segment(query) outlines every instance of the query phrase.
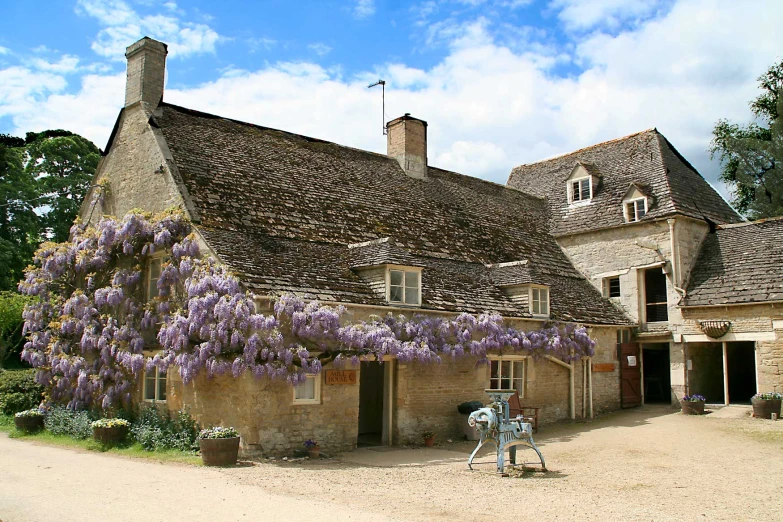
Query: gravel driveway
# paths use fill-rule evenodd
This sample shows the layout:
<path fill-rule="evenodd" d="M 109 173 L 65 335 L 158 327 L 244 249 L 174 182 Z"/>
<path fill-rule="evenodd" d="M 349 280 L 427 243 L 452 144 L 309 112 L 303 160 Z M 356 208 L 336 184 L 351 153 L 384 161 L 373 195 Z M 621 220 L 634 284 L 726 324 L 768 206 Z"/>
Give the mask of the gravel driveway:
<path fill-rule="evenodd" d="M 665 408 L 648 407 L 611 415 L 591 423 L 546 427 L 537 439 L 547 460 L 550 473 L 525 473 L 519 478 L 500 478 L 494 474 L 494 453 L 481 457 L 478 471 L 468 471 L 464 462 L 472 446 L 465 442 L 446 443 L 435 449 L 363 449 L 333 460 L 248 463 L 232 469 L 211 469 L 151 462 L 37 445 L 0 434 L 0 517 L 1 521 L 140 520 L 393 520 L 482 520 L 494 513 L 503 520 L 783 520 L 781 504 L 783 477 L 783 423 L 749 418 L 744 408 L 729 408 L 701 417 L 684 416 Z"/>

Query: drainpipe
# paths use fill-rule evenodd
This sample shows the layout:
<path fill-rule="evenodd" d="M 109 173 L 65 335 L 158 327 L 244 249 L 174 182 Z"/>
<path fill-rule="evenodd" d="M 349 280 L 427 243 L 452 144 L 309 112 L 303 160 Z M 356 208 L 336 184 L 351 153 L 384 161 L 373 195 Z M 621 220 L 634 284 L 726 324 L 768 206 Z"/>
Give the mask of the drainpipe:
<path fill-rule="evenodd" d="M 592 358 L 588 358 L 588 370 L 589 392 L 589 403 L 590 419 L 594 418 L 593 403 L 593 387 L 592 364 Z"/>
<path fill-rule="evenodd" d="M 566 363 L 559 359 L 546 354 L 545 358 L 550 361 L 563 367 L 569 370 L 569 404 L 570 418 L 575 420 L 575 393 L 574 370 L 574 366 L 573 362 L 569 363 Z"/>
<path fill-rule="evenodd" d="M 582 389 L 582 413 L 581 417 L 582 419 L 586 418 L 587 396 L 587 369 L 584 358 L 581 360 L 582 364 L 582 372 L 583 376 Z"/>

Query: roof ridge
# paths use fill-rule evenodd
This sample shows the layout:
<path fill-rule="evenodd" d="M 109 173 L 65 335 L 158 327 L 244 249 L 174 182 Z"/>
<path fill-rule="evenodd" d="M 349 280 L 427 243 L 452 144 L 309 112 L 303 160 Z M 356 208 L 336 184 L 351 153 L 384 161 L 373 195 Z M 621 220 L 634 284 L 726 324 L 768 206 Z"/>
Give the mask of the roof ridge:
<path fill-rule="evenodd" d="M 472 180 L 510 190 L 517 192 L 534 199 L 543 201 L 547 198 L 543 196 L 537 196 L 524 191 L 518 188 L 502 183 L 500 183 L 457 172 L 441 168 L 440 167 L 428 166 L 429 168 L 437 170 L 447 174 L 468 178 Z"/>
<path fill-rule="evenodd" d="M 774 217 L 762 218 L 757 220 L 726 224 L 717 225 L 716 229 L 727 229 L 745 227 L 745 226 L 761 224 L 769 222 L 783 221 L 783 216 L 772 216 Z"/>
<path fill-rule="evenodd" d="M 632 138 L 639 135 L 654 131 L 657 133 L 657 128 L 653 127 L 621 137 L 608 140 L 594 144 L 569 152 L 560 154 L 530 163 L 521 164 L 513 168 L 512 171 L 522 167 L 531 166 L 557 159 L 580 153 L 587 150 Z"/>

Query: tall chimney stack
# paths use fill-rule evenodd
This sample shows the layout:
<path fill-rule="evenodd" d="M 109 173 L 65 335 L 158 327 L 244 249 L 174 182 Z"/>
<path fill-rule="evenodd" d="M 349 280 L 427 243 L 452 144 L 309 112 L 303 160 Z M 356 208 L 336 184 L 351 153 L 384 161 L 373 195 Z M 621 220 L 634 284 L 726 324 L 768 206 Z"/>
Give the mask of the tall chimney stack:
<path fill-rule="evenodd" d="M 145 37 L 126 48 L 127 68 L 125 107 L 129 106 L 141 101 L 149 104 L 154 108 L 159 104 L 163 96 L 167 48 L 166 44 L 152 39 Z"/>
<path fill-rule="evenodd" d="M 423 179 L 427 177 L 427 122 L 413 117 L 408 113 L 387 123 L 387 155 L 396 159 L 408 176 L 418 179 Z"/>

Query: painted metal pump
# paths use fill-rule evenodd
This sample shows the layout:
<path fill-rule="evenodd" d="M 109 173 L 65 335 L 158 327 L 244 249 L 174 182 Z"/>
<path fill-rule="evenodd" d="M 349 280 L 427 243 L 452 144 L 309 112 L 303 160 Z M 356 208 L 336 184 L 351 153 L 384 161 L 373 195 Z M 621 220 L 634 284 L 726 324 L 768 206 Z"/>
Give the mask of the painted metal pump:
<path fill-rule="evenodd" d="M 534 442 L 532 434 L 532 425 L 523 416 L 519 415 L 512 419 L 509 415 L 509 406 L 508 399 L 517 392 L 515 390 L 487 389 L 485 391 L 492 400 L 491 404 L 470 414 L 468 424 L 479 431 L 480 439 L 477 446 L 468 459 L 468 467 L 472 470 L 472 462 L 478 451 L 484 444 L 491 443 L 496 446 L 497 454 L 497 473 L 504 473 L 504 454 L 508 447 L 512 466 L 516 464 L 516 447 L 522 445 L 533 449 L 539 457 L 543 471 L 547 471 L 544 458 Z"/>

